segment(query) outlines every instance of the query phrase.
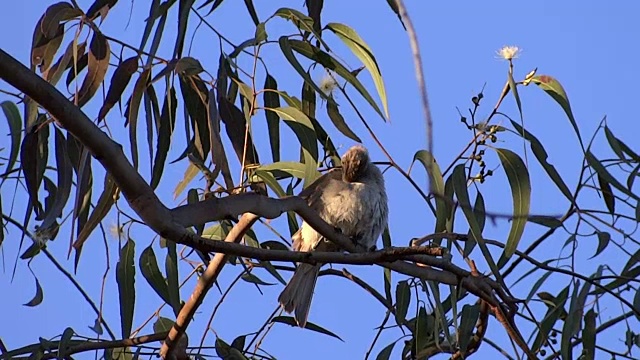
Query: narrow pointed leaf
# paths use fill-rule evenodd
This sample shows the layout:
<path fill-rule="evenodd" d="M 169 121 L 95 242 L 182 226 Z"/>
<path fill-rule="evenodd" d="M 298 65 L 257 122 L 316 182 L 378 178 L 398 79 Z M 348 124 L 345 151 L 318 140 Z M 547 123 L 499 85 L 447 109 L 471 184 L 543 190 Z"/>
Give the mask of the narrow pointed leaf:
<path fill-rule="evenodd" d="M 104 119 L 104 118 L 111 108 L 119 101 L 126 87 L 130 81 L 132 76 L 136 71 L 138 67 L 138 57 L 134 56 L 127 59 L 120 63 L 112 75 L 110 85 L 104 102 L 99 111 L 98 120 Z"/>
<path fill-rule="evenodd" d="M 386 118 L 389 119 L 389 113 L 386 92 L 381 72 L 372 51 L 363 39 L 353 29 L 346 25 L 338 23 L 329 23 L 326 27 L 337 35 L 350 49 L 360 60 L 365 66 L 372 77 L 385 112 Z"/>
<path fill-rule="evenodd" d="M 109 43 L 102 33 L 98 32 L 94 32 L 90 45 L 88 56 L 88 70 L 85 78 L 78 92 L 78 106 L 81 107 L 87 103 L 94 95 L 103 81 L 109 65 L 110 51 Z"/>
<path fill-rule="evenodd" d="M 361 140 L 353 131 L 347 124 L 343 116 L 339 113 L 338 105 L 334 102 L 327 102 L 326 107 L 328 116 L 333 123 L 336 128 L 344 135 L 349 138 L 357 142 L 361 143 Z"/>
<path fill-rule="evenodd" d="M 328 335 L 337 339 L 344 342 L 338 335 L 315 324 L 307 321 L 305 328 L 309 330 Z M 297 326 L 296 320 L 292 317 L 284 316 L 277 316 L 270 321 L 273 323 L 281 323 L 286 324 L 292 326 Z"/>
<path fill-rule="evenodd" d="M 156 152 L 152 170 L 152 177 L 150 182 L 150 186 L 155 189 L 157 187 L 164 172 L 164 167 L 169 150 L 171 139 L 175 125 L 177 103 L 177 99 L 175 94 L 175 90 L 171 87 L 168 92 L 163 105 L 160 120 L 158 127 L 158 139 Z"/>
<path fill-rule="evenodd" d="M 57 183 L 58 189 L 53 203 L 50 208 L 47 208 L 46 215 L 41 224 L 40 225 L 41 228 L 45 229 L 49 228 L 56 223 L 56 219 L 62 216 L 62 212 L 69 198 L 71 192 L 73 171 L 68 155 L 66 139 L 58 128 L 55 128 L 55 153 L 57 172 Z"/>
<path fill-rule="evenodd" d="M 104 188 L 93 211 L 90 216 L 75 242 L 74 241 L 73 247 L 79 252 L 89 236 L 97 226 L 105 217 L 115 202 L 114 196 L 118 187 L 107 173 L 105 176 L 105 183 Z"/>
<path fill-rule="evenodd" d="M 131 334 L 136 294 L 135 289 L 135 269 L 134 262 L 135 242 L 130 238 L 120 250 L 119 260 L 116 266 L 116 277 L 118 288 L 120 308 L 121 324 L 122 338 L 128 338 Z"/>
<path fill-rule="evenodd" d="M 280 161 L 280 136 L 279 125 L 280 119 L 276 112 L 269 111 L 265 111 L 265 115 L 267 122 L 272 158 L 273 162 L 277 162 Z M 276 93 L 277 89 L 277 81 L 268 73 L 265 80 L 263 98 L 264 104 L 266 108 L 280 108 L 280 101 L 278 93 Z"/>
<path fill-rule="evenodd" d="M 523 234 L 529 213 L 531 196 L 531 185 L 529 175 L 525 165 L 521 158 L 512 151 L 505 149 L 496 149 L 508 179 L 511 189 L 513 205 L 513 218 L 511 222 L 511 227 L 504 252 L 504 256 L 507 260 L 513 255 Z"/>
<path fill-rule="evenodd" d="M 35 282 L 36 288 L 36 292 L 33 298 L 28 302 L 24 304 L 24 306 L 33 307 L 37 306 L 41 304 L 43 300 L 43 291 L 38 279 L 36 277 Z"/>
<path fill-rule="evenodd" d="M 5 101 L 0 104 L 8 123 L 11 141 L 11 147 L 6 168 L 4 172 L 6 174 L 10 173 L 16 162 L 19 154 L 22 135 L 21 128 L 22 130 L 22 120 L 17 106 L 12 101 Z"/>
<path fill-rule="evenodd" d="M 159 269 L 155 253 L 151 244 L 148 247 L 144 249 L 140 256 L 139 263 L 140 270 L 143 276 L 156 293 L 160 296 L 161 299 L 167 303 L 170 303 L 168 290 L 166 281 Z"/>

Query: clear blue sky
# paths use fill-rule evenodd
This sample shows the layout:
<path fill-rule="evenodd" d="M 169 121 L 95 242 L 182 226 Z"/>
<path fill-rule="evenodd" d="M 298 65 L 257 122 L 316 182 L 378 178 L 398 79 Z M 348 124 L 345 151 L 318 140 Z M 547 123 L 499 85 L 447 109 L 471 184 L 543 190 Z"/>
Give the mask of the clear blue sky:
<path fill-rule="evenodd" d="M 515 63 L 517 80 L 537 66 L 539 74 L 554 75 L 565 87 L 583 136 L 589 138 L 605 114 L 614 133 L 636 149 L 635 135 L 640 132 L 633 105 L 640 95 L 637 89 L 640 23 L 636 20 L 640 5 L 636 2 L 539 1 L 535 3 L 504 1 L 478 2 L 433 2 L 406 0 L 420 40 L 434 123 L 434 152 L 441 166 L 447 166 L 469 139 L 455 108 L 466 111 L 472 97 L 486 84 L 482 115 L 490 112 L 506 79 L 507 63 L 496 58 L 495 51 L 504 45 L 515 45 L 525 49 Z M 391 124 L 383 124 L 362 101 L 357 102 L 395 160 L 407 169 L 416 150 L 427 148 L 426 134 L 407 36 L 384 0 L 368 1 L 324 1 L 323 22 L 342 22 L 352 27 L 370 44 L 384 76 L 391 116 Z M 83 335 L 93 336 L 89 328 L 96 316 L 82 298 L 42 255 L 31 264 L 44 289 L 44 302 L 34 309 L 21 306 L 33 296 L 34 282 L 25 262 L 19 261 L 15 279 L 11 283 L 11 270 L 18 251 L 19 232 L 13 229 L 2 246 L 3 263 L 0 337 L 9 349 L 61 334 L 68 325 Z M 300 329 L 276 325 L 262 346 L 280 358 L 324 359 L 328 353 L 338 358 L 362 358 L 384 316 L 384 308 L 360 289 L 342 279 L 324 277 L 319 281 L 309 320 L 336 332 L 345 342 Z M 534 86 L 520 89 L 526 127 L 543 142 L 552 162 L 573 189 L 580 168 L 579 145 L 560 107 Z M 265 295 L 260 295 L 252 284 L 240 283 L 227 299 L 212 327 L 228 343 L 239 335 L 256 330 L 276 306 L 281 286 L 261 287 Z M 391 171 L 386 175 L 390 200 L 390 227 L 394 245 L 403 246 L 412 238 L 431 233 L 435 219 L 401 176 Z M 6 1 L 0 9 L 0 47 L 27 65 L 33 28 L 50 1 Z M 103 30 L 109 35 L 135 45 L 139 44 L 149 3 L 121 1 L 106 19 Z M 227 1 L 207 20 L 237 44 L 253 35 L 254 29 L 241 1 Z M 99 298 L 104 259 L 101 235 L 96 231 L 85 249 L 77 277 L 95 301 Z M 567 208 L 556 191 L 530 155 L 533 184 L 532 213 L 558 214 Z M 264 54 L 281 88 L 299 97 L 300 83 L 289 65 L 274 46 Z M 512 204 L 503 171 L 482 186 L 488 211 L 509 211 Z M 214 74 L 217 65 L 218 41 L 210 31 L 202 27 L 193 43 L 192 55 L 201 59 L 205 68 Z M 117 258 L 117 241 L 109 237 L 111 273 L 106 289 L 105 317 L 119 335 L 117 288 L 113 275 Z M 139 275 L 134 329 L 153 313 L 162 302 Z M 199 343 L 202 328 L 219 297 L 218 290 L 212 289 L 190 330 L 192 347 Z M 183 166 L 168 166 L 158 194 L 168 206 L 176 206 L 172 193 L 177 179 L 182 178 Z M 385 160 L 341 96 L 337 96 L 344 116 L 371 150 L 374 160 Z M 279 6 L 301 8 L 302 0 L 277 2 L 255 1 L 259 17 L 263 21 Z M 73 271 L 73 258 L 66 260 L 68 230 L 48 247 L 69 270 Z M 366 279 L 382 291 L 382 271 L 379 267 L 352 267 L 348 269 Z M 546 248 L 534 254 L 541 260 L 560 255 L 560 248 L 568 236 L 559 232 Z M 173 46 L 176 23 L 175 16 L 169 21 L 160 55 L 167 57 Z M 510 224 L 501 221 L 487 225 L 486 236 L 504 240 Z M 153 238 L 151 232 L 137 230 L 132 236 L 136 242 L 136 259 Z M 294 30 L 291 24 L 278 20 L 268 24 L 267 33 L 275 35 Z M 523 248 L 545 229 L 529 224 L 519 248 Z M 384 332 L 373 354 L 401 335 L 396 329 Z M 602 257 L 576 265 L 587 275 L 607 259 Z M 501 146 L 521 152 L 522 144 L 516 137 L 503 136 Z M 495 321 L 489 330 L 492 339 L 506 345 L 504 331 Z M 219 281 L 223 287 L 235 277 L 240 267 L 227 267 Z M 22 193 L 16 198 L 13 216 L 23 218 L 25 197 Z M 526 282 L 511 289 L 517 297 L 526 297 L 532 282 Z M 14 188 L 2 188 L 3 212 L 7 212 Z M 510 96 L 501 110 L 516 117 L 515 103 Z M 115 107 L 107 119 L 116 128 L 123 120 Z M 101 101 L 94 100 L 84 110 L 95 118 Z M 549 291 L 568 285 L 568 278 L 554 278 Z M 589 255 L 598 244 L 594 236 L 589 243 L 579 245 Z M 352 141 L 338 134 L 334 141 L 343 148 L 352 145 Z M 343 46 L 340 51 L 353 68 L 359 65 Z M 257 140 L 265 161 L 269 160 L 266 140 Z M 194 284 L 190 282 L 181 292 L 182 299 L 188 299 Z M 614 303 L 604 315 L 603 321 L 620 310 Z M 416 169 L 415 178 L 426 187 L 422 169 Z M 273 222 L 281 232 L 286 233 L 286 220 Z M 169 159 L 177 158 L 183 145 L 173 147 Z M 484 344 L 482 351 L 487 356 L 497 356 L 496 352 Z M 618 342 L 622 333 L 608 335 L 607 341 Z M 113 213 L 104 221 L 107 228 L 116 221 Z M 604 151 L 606 143 L 598 140 L 595 152 Z M 270 233 L 259 229 L 260 240 L 267 240 Z M 165 252 L 155 247 L 162 267 Z M 0 135 L 8 132 L 6 123 L 1 120 Z M 332 128 L 327 117 L 320 117 L 328 129 Z M 86 10 L 92 1 L 78 1 Z M 272 282 L 268 274 L 258 273 L 265 281 Z M 215 337 L 210 334 L 206 344 L 213 345 Z M 295 150 L 288 152 L 289 160 L 295 160 Z M 188 273 L 188 267 L 182 266 L 181 278 Z M 94 174 L 94 182 L 102 182 L 102 177 Z M 457 230 L 466 231 L 459 220 Z M 374 92 L 371 82 L 366 80 L 367 87 Z M 197 22 L 190 22 L 190 34 Z M 392 358 L 399 356 L 399 344 Z M 151 333 L 149 326 L 141 334 Z"/>

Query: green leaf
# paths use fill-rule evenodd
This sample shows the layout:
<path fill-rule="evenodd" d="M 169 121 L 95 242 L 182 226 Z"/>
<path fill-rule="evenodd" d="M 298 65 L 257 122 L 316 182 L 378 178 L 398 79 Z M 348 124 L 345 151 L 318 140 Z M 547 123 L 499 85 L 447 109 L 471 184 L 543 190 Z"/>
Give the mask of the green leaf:
<path fill-rule="evenodd" d="M 282 47 L 282 39 L 284 38 L 290 48 L 311 60 L 318 62 L 326 68 L 334 72 L 339 75 L 354 87 L 365 99 L 380 116 L 385 121 L 385 117 L 380 109 L 364 86 L 361 83 L 354 75 L 339 62 L 330 55 L 306 42 L 297 40 L 289 40 L 285 37 L 281 37 L 281 49 Z M 324 95 L 320 90 L 319 94 L 329 101 Z M 313 83 L 314 88 L 318 92 L 317 86 Z"/>
<path fill-rule="evenodd" d="M 295 177 L 300 179 L 304 179 L 305 173 L 305 164 L 297 162 L 275 162 L 275 163 L 263 165 L 256 169 L 259 170 L 269 172 L 275 175 L 273 176 L 286 178 L 287 177 Z"/>
<path fill-rule="evenodd" d="M 104 119 L 104 118 L 111 108 L 118 102 L 131 79 L 132 76 L 136 71 L 138 67 L 138 56 L 133 56 L 121 62 L 113 73 L 107 94 L 103 104 L 99 111 L 98 120 Z"/>
<path fill-rule="evenodd" d="M 186 76 L 193 76 L 198 74 L 204 71 L 204 69 L 198 59 L 191 57 L 187 56 L 179 59 L 176 63 L 174 68 L 174 72 L 179 75 Z"/>
<path fill-rule="evenodd" d="M 593 309 L 591 309 L 584 315 L 584 328 L 582 333 L 583 345 L 583 360 L 595 360 L 595 348 L 597 331 L 596 330 L 596 317 L 597 315 Z"/>
<path fill-rule="evenodd" d="M 405 321 L 408 309 L 410 303 L 411 297 L 410 289 L 407 281 L 398 281 L 396 288 L 396 307 L 395 317 L 397 325 L 402 325 Z"/>
<path fill-rule="evenodd" d="M 600 188 L 601 193 L 602 193 L 605 204 L 607 208 L 612 215 L 615 215 L 615 198 L 612 192 L 610 184 L 598 173 L 598 181 Z"/>
<path fill-rule="evenodd" d="M 134 262 L 135 242 L 130 238 L 120 250 L 119 260 L 116 267 L 116 278 L 118 286 L 121 322 L 122 338 L 128 338 L 131 334 L 135 301 L 136 296 L 135 287 L 135 269 Z"/>
<path fill-rule="evenodd" d="M 297 10 L 290 8 L 281 8 L 276 11 L 272 17 L 278 16 L 284 19 L 292 21 L 294 25 L 300 29 L 314 34 L 315 38 L 319 40 L 326 48 L 328 48 L 327 44 L 323 42 L 321 36 L 314 28 L 314 22 L 312 18 L 304 14 Z"/>
<path fill-rule="evenodd" d="M 43 300 L 43 291 L 38 279 L 36 278 L 35 277 L 36 292 L 33 298 L 28 302 L 22 305 L 25 305 L 23 306 L 33 307 L 37 306 L 41 304 Z"/>
<path fill-rule="evenodd" d="M 159 317 L 153 325 L 154 334 L 155 333 L 159 333 L 166 332 L 170 331 L 174 324 L 174 321 L 164 317 Z"/>
<path fill-rule="evenodd" d="M 515 153 L 506 149 L 496 149 L 508 179 L 511 188 L 513 204 L 513 217 L 511 227 L 504 252 L 504 256 L 507 261 L 516 250 L 519 242 L 523 234 L 529 213 L 531 196 L 531 185 L 529 175 L 525 165 L 521 158 Z"/>
<path fill-rule="evenodd" d="M 146 93 L 146 89 L 149 84 L 149 80 L 151 72 L 151 68 L 146 68 L 140 75 L 135 84 L 131 95 L 127 103 L 127 106 L 125 112 L 125 126 L 129 125 L 129 134 L 130 148 L 133 166 L 137 169 L 138 167 L 138 156 L 137 133 L 138 116 L 140 104 L 142 100 L 142 96 Z"/>
<path fill-rule="evenodd" d="M 280 139 L 279 124 L 280 118 L 275 112 L 269 111 L 265 111 L 267 123 L 273 163 L 280 161 Z M 263 99 L 265 108 L 280 108 L 280 100 L 277 92 L 277 82 L 271 75 L 267 73 L 264 86 Z"/>
<path fill-rule="evenodd" d="M 181 304 L 179 288 L 177 257 L 176 243 L 167 239 L 166 243 L 167 245 L 167 254 L 165 260 L 165 271 L 167 275 L 167 286 L 169 298 L 169 303 L 172 307 L 175 316 L 177 317 L 181 308 Z"/>
<path fill-rule="evenodd" d="M 321 97 L 328 102 L 335 101 L 326 95 L 315 83 L 311 78 L 307 71 L 306 72 L 293 53 L 292 48 L 293 50 L 292 44 L 293 40 L 288 39 L 285 35 L 279 38 L 279 45 L 285 57 L 303 79 L 306 83 L 313 87 L 320 97 Z"/>
<path fill-rule="evenodd" d="M 362 38 L 351 28 L 346 25 L 338 23 L 330 23 L 325 26 L 337 35 L 363 63 L 371 75 L 384 109 L 386 118 L 389 119 L 389 113 L 385 87 L 381 73 L 372 51 Z"/>
<path fill-rule="evenodd" d="M 417 160 L 423 165 L 429 177 L 429 182 L 431 189 L 430 191 L 435 198 L 436 206 L 436 224 L 434 232 L 437 233 L 445 231 L 448 214 L 447 206 L 445 198 L 445 187 L 442 173 L 436 160 L 430 152 L 426 150 L 419 150 L 414 155 L 412 164 Z"/>
<path fill-rule="evenodd" d="M 530 146 L 533 153 L 536 158 L 548 175 L 565 197 L 566 197 L 571 201 L 573 201 L 573 197 L 568 187 L 554 166 L 547 161 L 548 155 L 541 142 L 536 137 L 514 121 L 510 121 L 512 125 L 521 136 L 530 142 Z"/>
<path fill-rule="evenodd" d="M 520 117 L 521 121 L 522 123 L 523 121 L 522 104 L 518 93 L 517 86 L 513 77 L 512 71 L 509 71 L 508 76 L 508 84 L 516 102 Z"/>
<path fill-rule="evenodd" d="M 391 355 L 396 342 L 394 342 L 388 345 L 384 348 L 378 354 L 376 358 L 376 360 L 387 360 L 389 359 Z"/>
<path fill-rule="evenodd" d="M 68 155 L 66 138 L 58 128 L 55 128 L 55 154 L 57 170 L 57 184 L 58 188 L 53 203 L 46 210 L 45 216 L 40 225 L 41 228 L 48 229 L 57 226 L 56 219 L 62 216 L 62 213 L 70 195 L 72 183 L 73 170 Z"/>
<path fill-rule="evenodd" d="M 430 338 L 433 334 L 433 327 L 434 323 L 432 315 L 427 315 L 426 310 L 424 306 L 420 306 L 418 311 L 418 315 L 416 319 L 416 326 L 414 336 L 414 340 L 416 349 L 416 353 L 420 354 L 420 351 L 426 348 L 428 344 Z"/>
<path fill-rule="evenodd" d="M 307 321 L 305 328 L 309 330 L 328 335 L 337 339 L 344 342 L 338 335 L 315 324 Z M 289 325 L 297 328 L 297 323 L 293 317 L 283 316 L 277 316 L 272 319 L 270 323 L 281 323 Z"/>
<path fill-rule="evenodd" d="M 78 92 L 78 106 L 82 107 L 93 97 L 103 81 L 109 65 L 110 51 L 109 43 L 103 34 L 99 32 L 94 32 L 90 45 L 88 56 L 88 70 L 85 78 Z"/>
<path fill-rule="evenodd" d="M 252 283 L 259 285 L 266 285 L 264 286 L 272 285 L 276 285 L 273 283 L 269 283 L 265 282 L 255 275 L 250 273 L 246 273 L 241 276 L 242 280 L 243 280 L 247 282 Z"/>
<path fill-rule="evenodd" d="M 311 184 L 319 175 L 317 169 L 318 151 L 315 131 L 311 122 L 307 116 L 299 110 L 293 107 L 279 107 L 281 108 L 266 109 L 277 113 L 294 132 L 303 149 L 305 164 L 304 186 Z"/>
<path fill-rule="evenodd" d="M 68 357 L 67 351 L 70 344 L 72 338 L 75 333 L 73 329 L 69 327 L 67 327 L 62 333 L 60 341 L 58 345 L 58 358 L 64 359 L 64 358 Z"/>
<path fill-rule="evenodd" d="M 247 360 L 247 358 L 243 355 L 241 351 L 231 346 L 218 337 L 216 339 L 215 346 L 216 354 L 223 360 Z"/>
<path fill-rule="evenodd" d="M 148 247 L 144 249 L 140 256 L 139 263 L 140 270 L 143 276 L 156 293 L 160 296 L 160 298 L 168 304 L 170 303 L 169 295 L 166 281 L 159 269 L 155 253 L 151 244 Z"/>
<path fill-rule="evenodd" d="M 473 335 L 476 323 L 479 317 L 480 311 L 480 303 L 476 303 L 472 305 L 468 304 L 464 305 L 462 310 L 458 336 L 459 340 L 459 344 L 462 354 L 465 354 L 468 348 L 469 342 Z"/>
<path fill-rule="evenodd" d="M 546 75 L 540 75 L 532 78 L 531 81 L 537 85 L 556 101 L 562 108 L 565 112 L 578 138 L 580 145 L 584 149 L 583 143 L 577 123 L 573 115 L 567 94 L 561 84 L 553 77 Z"/>
<path fill-rule="evenodd" d="M 355 134 L 347 124 L 343 116 L 339 113 L 338 105 L 334 102 L 327 102 L 326 107 L 327 113 L 330 119 L 336 127 L 342 134 L 351 139 L 357 142 L 362 143 L 361 139 Z"/>
<path fill-rule="evenodd" d="M 589 258 L 591 259 L 595 257 L 605 250 L 609 243 L 611 239 L 611 235 L 607 232 L 597 231 L 598 242 L 598 246 L 595 254 L 591 257 Z"/>
<path fill-rule="evenodd" d="M 620 191 L 636 200 L 640 200 L 639 196 L 633 193 L 623 185 L 614 177 L 613 177 L 596 157 L 588 150 L 585 155 L 587 162 L 596 172 L 600 176 L 607 182 Z"/>
<path fill-rule="evenodd" d="M 537 333 L 533 344 L 531 350 L 535 353 L 539 351 L 544 343 L 545 343 L 549 333 L 560 316 L 564 311 L 564 305 L 566 302 L 568 295 L 569 287 L 567 286 L 560 292 L 558 296 L 553 298 L 552 303 L 543 319 L 540 326 L 537 330 Z"/>
<path fill-rule="evenodd" d="M 265 22 L 257 24 L 255 34 L 255 42 L 258 43 L 262 42 L 266 40 L 268 36 L 265 27 Z"/>
<path fill-rule="evenodd" d="M 471 241 L 475 239 L 483 255 L 489 266 L 491 271 L 500 284 L 503 282 L 502 277 L 496 264 L 492 257 L 490 252 L 482 236 L 482 231 L 476 217 L 471 205 L 467 188 L 467 181 L 464 164 L 460 164 L 455 167 L 451 176 L 452 183 L 459 205 L 463 211 L 469 225 L 472 237 Z"/>
<path fill-rule="evenodd" d="M 152 176 L 150 182 L 150 186 L 154 189 L 158 186 L 161 178 L 164 172 L 164 168 L 169 150 L 171 139 L 175 126 L 177 104 L 177 100 L 174 87 L 170 87 L 164 101 L 159 122 L 157 131 L 158 137 L 156 152 L 152 170 Z"/>
<path fill-rule="evenodd" d="M 89 236 L 97 226 L 105 217 L 115 202 L 114 196 L 116 192 L 117 188 L 112 178 L 106 172 L 104 183 L 105 183 L 104 188 L 93 211 L 81 231 L 73 245 L 77 252 L 79 253 L 84 243 L 88 238 Z"/>
<path fill-rule="evenodd" d="M 21 130 L 22 128 L 22 120 L 17 106 L 12 101 L 3 101 L 0 105 L 7 119 L 11 140 L 11 148 L 6 169 L 4 174 L 9 174 L 15 165 L 19 153 L 22 134 Z"/>
<path fill-rule="evenodd" d="M 555 229 L 562 226 L 563 223 L 557 217 L 541 215 L 531 215 L 533 216 L 529 216 L 527 220 L 534 223 L 547 227 L 551 229 Z"/>
<path fill-rule="evenodd" d="M 561 354 L 563 355 L 563 359 L 572 359 L 572 347 L 571 342 L 573 337 L 578 334 L 581 328 L 581 322 L 583 317 L 586 298 L 589 292 L 590 283 L 586 281 L 583 287 L 579 292 L 579 281 L 576 280 L 570 304 L 567 318 L 565 320 L 562 331 L 561 346 Z"/>
<path fill-rule="evenodd" d="M 252 0 L 244 0 L 246 8 L 250 15 L 253 21 L 256 26 L 260 24 L 259 18 L 258 17 Z"/>

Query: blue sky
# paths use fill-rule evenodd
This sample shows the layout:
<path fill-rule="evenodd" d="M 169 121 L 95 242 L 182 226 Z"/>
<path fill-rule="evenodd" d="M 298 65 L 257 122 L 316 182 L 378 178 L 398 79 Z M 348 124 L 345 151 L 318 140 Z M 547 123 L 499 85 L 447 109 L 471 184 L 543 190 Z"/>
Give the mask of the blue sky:
<path fill-rule="evenodd" d="M 434 123 L 434 153 L 443 168 L 455 158 L 470 136 L 459 120 L 456 106 L 466 113 L 471 98 L 485 86 L 481 117 L 490 112 L 506 80 L 507 63 L 497 59 L 495 52 L 504 45 L 516 45 L 524 50 L 515 63 L 516 80 L 537 67 L 538 73 L 557 77 L 567 92 L 583 137 L 589 138 L 605 115 L 612 132 L 636 150 L 635 136 L 640 130 L 632 108 L 639 95 L 634 79 L 638 77 L 637 15 L 640 5 L 636 2 L 539 1 L 533 6 L 525 2 L 502 1 L 482 2 L 427 2 L 405 0 L 420 40 Z M 392 122 L 385 123 L 352 91 L 359 107 L 395 160 L 407 170 L 416 151 L 427 147 L 426 134 L 407 36 L 385 0 L 367 1 L 324 1 L 323 22 L 341 22 L 354 28 L 372 48 L 385 80 Z M 7 289 L 0 300 L 5 327 L 0 336 L 9 349 L 60 334 L 68 326 L 89 337 L 95 315 L 69 283 L 40 255 L 31 265 L 44 288 L 44 303 L 34 309 L 21 306 L 33 296 L 33 279 L 25 263 L 19 261 L 15 279 L 11 283 L 11 270 L 18 250 L 19 234 L 13 228 L 3 245 L 4 272 L 0 279 L 0 288 Z M 262 346 L 281 359 L 296 358 L 322 359 L 329 354 L 342 358 L 360 358 L 367 350 L 384 315 L 384 308 L 355 286 L 342 279 L 325 277 L 319 281 L 309 320 L 337 332 L 346 342 L 279 324 L 274 327 Z M 535 86 L 520 89 L 526 127 L 542 141 L 553 163 L 573 190 L 581 165 L 578 142 L 561 108 Z M 275 307 L 281 285 L 261 287 L 265 295 L 260 295 L 252 284 L 241 282 L 228 297 L 212 327 L 228 343 L 239 335 L 256 330 Z M 385 175 L 390 199 L 390 228 L 394 245 L 403 246 L 412 238 L 432 232 L 435 219 L 401 175 L 390 171 Z M 5 2 L 0 13 L 0 47 L 27 64 L 33 27 L 50 2 Z M 139 44 L 147 12 L 147 2 L 120 1 L 101 28 L 109 35 L 134 45 Z M 241 2 L 226 1 L 207 20 L 237 44 L 254 35 L 254 27 Z M 76 277 L 97 302 L 105 260 L 100 231 L 95 232 L 84 254 Z M 539 214 L 560 214 L 567 206 L 529 153 L 533 183 L 532 212 Z M 281 89 L 299 97 L 301 83 L 275 44 L 264 50 L 264 56 Z M 488 211 L 507 212 L 511 209 L 510 194 L 504 173 L 500 170 L 482 187 Z M 200 59 L 205 68 L 215 75 L 218 53 L 218 39 L 202 26 L 193 41 L 191 55 Z M 113 274 L 117 257 L 117 241 L 108 236 L 112 272 L 106 287 L 105 316 L 114 331 L 119 332 L 117 289 Z M 162 302 L 139 275 L 134 329 L 150 316 Z M 336 95 L 344 117 L 369 148 L 375 160 L 386 161 L 342 96 Z M 178 179 L 183 177 L 184 165 L 168 166 L 157 193 L 168 206 L 176 206 L 172 193 Z M 210 311 L 221 295 L 213 288 L 191 328 L 191 346 L 197 345 Z M 301 9 L 303 0 L 277 2 L 255 1 L 259 17 L 263 21 L 281 6 Z M 568 236 L 560 232 L 533 256 L 541 260 L 562 254 L 561 247 Z M 49 248 L 69 271 L 73 271 L 73 259 L 66 260 L 68 233 L 63 233 Z M 382 271 L 378 267 L 352 267 L 348 268 L 382 291 Z M 173 47 L 176 25 L 174 8 L 159 54 L 167 59 Z M 266 26 L 272 40 L 284 32 L 294 33 L 294 26 L 282 20 L 273 20 Z M 131 235 L 137 244 L 136 257 L 153 240 L 153 234 L 138 227 Z M 486 236 L 504 240 L 510 227 L 506 221 L 487 225 Z M 334 137 L 334 143 L 344 149 L 354 143 L 336 132 L 325 116 L 319 118 Z M 397 330 L 384 331 L 372 355 L 402 335 Z M 600 255 L 594 262 L 585 260 L 575 265 L 585 274 L 591 274 L 597 265 L 610 260 Z M 517 137 L 504 135 L 498 145 L 522 153 L 522 143 Z M 545 230 L 529 224 L 519 248 L 523 248 Z M 354 68 L 360 65 L 345 46 L 335 45 L 339 54 Z M 226 268 L 219 282 L 227 286 L 239 272 L 239 266 Z M 548 291 L 553 292 L 569 283 L 569 278 L 551 276 Z M 492 339 L 506 345 L 504 331 L 494 322 L 489 330 Z M 15 199 L 14 217 L 21 219 L 26 199 L 22 193 Z M 598 241 L 592 236 L 579 246 L 587 255 L 594 252 Z M 533 279 L 513 287 L 514 295 L 525 298 Z M 266 137 L 255 137 L 264 162 L 269 161 Z M 116 106 L 107 119 L 113 130 L 123 121 Z M 97 115 L 100 94 L 84 108 L 92 119 Z M 510 96 L 501 109 L 516 118 L 515 102 Z M 14 188 L 5 186 L 2 191 L 4 213 Z M 606 152 L 606 143 L 601 136 L 594 144 L 595 154 Z M 421 186 L 427 186 L 423 170 L 416 167 L 414 177 Z M 261 134 L 264 115 L 257 114 L 254 132 Z M 285 218 L 272 222 L 281 232 L 287 233 Z M 297 146 L 282 152 L 290 160 L 296 160 Z M 187 299 L 193 287 L 193 280 L 182 289 L 182 299 Z M 618 306 L 612 302 L 603 319 L 617 314 Z M 272 237 L 263 227 L 257 229 L 261 242 Z M 176 158 L 183 148 L 174 144 L 168 159 Z M 584 204 L 590 207 L 603 207 L 595 196 Z M 606 336 L 613 343 L 622 339 L 623 332 Z M 107 228 L 116 221 L 113 211 L 104 221 Z M 367 76 L 361 76 L 371 93 L 375 89 Z M 489 347 L 482 346 L 485 356 L 498 354 Z M 5 121 L 0 121 L 0 134 L 8 133 Z M 165 251 L 155 247 L 161 265 Z M 455 230 L 467 232 L 461 220 Z M 188 274 L 189 267 L 182 266 L 181 278 Z M 86 10 L 92 1 L 78 1 Z M 274 280 L 266 274 L 258 273 L 267 282 Z M 206 343 L 212 345 L 215 337 L 210 334 Z M 148 180 L 148 167 L 140 169 Z M 102 175 L 94 175 L 94 181 L 102 182 Z M 493 156 L 490 167 L 500 164 Z M 251 66 L 248 58 L 240 66 Z M 189 35 L 197 22 L 191 21 Z M 189 36 L 184 51 L 189 53 Z M 10 98 L 0 93 L 0 101 Z M 120 51 L 114 43 L 111 51 Z M 141 334 L 152 332 L 149 326 Z"/>

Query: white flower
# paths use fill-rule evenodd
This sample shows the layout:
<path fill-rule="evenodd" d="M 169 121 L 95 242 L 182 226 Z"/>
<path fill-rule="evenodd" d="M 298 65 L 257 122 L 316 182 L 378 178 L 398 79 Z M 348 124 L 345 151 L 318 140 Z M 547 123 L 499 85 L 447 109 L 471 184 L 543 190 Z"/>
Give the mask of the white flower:
<path fill-rule="evenodd" d="M 510 61 L 513 59 L 518 58 L 519 54 L 521 50 L 519 47 L 515 46 L 504 46 L 499 50 L 497 52 L 498 56 L 506 60 Z"/>
<path fill-rule="evenodd" d="M 112 223 L 109 228 L 109 231 L 111 235 L 114 239 L 120 239 L 123 234 L 123 229 L 115 223 Z"/>
<path fill-rule="evenodd" d="M 333 91 L 338 85 L 333 75 L 329 72 L 327 72 L 327 73 L 322 79 L 320 82 L 320 89 L 327 95 L 331 94 Z"/>

